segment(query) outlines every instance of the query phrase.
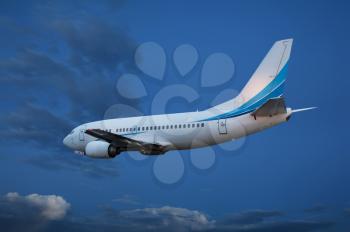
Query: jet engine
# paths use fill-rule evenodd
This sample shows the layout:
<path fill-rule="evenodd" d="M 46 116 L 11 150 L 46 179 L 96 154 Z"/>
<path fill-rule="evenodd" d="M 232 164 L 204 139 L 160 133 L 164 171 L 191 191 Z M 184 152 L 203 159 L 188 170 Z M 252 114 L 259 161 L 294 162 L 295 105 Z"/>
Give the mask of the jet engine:
<path fill-rule="evenodd" d="M 103 141 L 92 141 L 87 144 L 85 148 L 85 154 L 90 157 L 93 158 L 99 158 L 104 159 L 113 158 L 118 155 L 120 154 L 120 152 L 119 148 L 107 142 Z"/>

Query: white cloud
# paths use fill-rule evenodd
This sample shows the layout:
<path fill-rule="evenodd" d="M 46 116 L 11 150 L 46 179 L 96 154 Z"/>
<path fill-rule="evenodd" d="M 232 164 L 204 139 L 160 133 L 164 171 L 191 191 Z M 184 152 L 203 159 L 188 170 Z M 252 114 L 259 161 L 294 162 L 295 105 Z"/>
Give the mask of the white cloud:
<path fill-rule="evenodd" d="M 39 208 L 41 216 L 48 220 L 58 220 L 63 218 L 66 214 L 70 207 L 70 205 L 65 199 L 60 196 L 54 195 L 47 195 L 31 194 L 26 196 L 22 196 L 20 195 L 16 192 L 11 192 L 6 194 L 5 199 L 6 199 L 11 202 L 16 203 L 21 203 L 28 204 L 35 207 Z"/>
<path fill-rule="evenodd" d="M 152 225 L 153 229 L 162 228 L 172 228 L 175 230 L 188 230 L 186 229 L 194 230 L 198 230 L 209 229 L 214 225 L 215 221 L 209 220 L 205 214 L 201 212 L 196 210 L 192 210 L 184 208 L 180 208 L 167 206 L 164 206 L 160 208 L 148 208 L 128 210 L 120 211 L 119 216 L 129 220 L 134 224 L 139 225 L 145 223 L 146 228 Z M 148 223 L 146 222 L 152 222 L 153 225 Z M 152 229 L 151 227 L 147 229 Z"/>

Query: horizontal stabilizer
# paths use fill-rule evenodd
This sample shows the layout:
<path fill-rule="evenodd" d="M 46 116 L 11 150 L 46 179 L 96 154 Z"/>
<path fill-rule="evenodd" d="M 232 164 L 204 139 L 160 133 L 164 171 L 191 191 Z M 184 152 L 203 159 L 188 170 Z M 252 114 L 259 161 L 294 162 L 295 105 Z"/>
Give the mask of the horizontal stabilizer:
<path fill-rule="evenodd" d="M 304 108 L 292 110 L 292 113 L 295 113 L 309 110 L 315 109 L 318 107 L 307 107 L 309 108 Z"/>
<path fill-rule="evenodd" d="M 270 116 L 270 117 L 275 115 L 282 114 L 287 112 L 285 104 L 284 98 L 280 97 L 278 98 L 274 98 L 270 99 L 256 110 L 251 114 L 255 117 L 265 117 Z"/>

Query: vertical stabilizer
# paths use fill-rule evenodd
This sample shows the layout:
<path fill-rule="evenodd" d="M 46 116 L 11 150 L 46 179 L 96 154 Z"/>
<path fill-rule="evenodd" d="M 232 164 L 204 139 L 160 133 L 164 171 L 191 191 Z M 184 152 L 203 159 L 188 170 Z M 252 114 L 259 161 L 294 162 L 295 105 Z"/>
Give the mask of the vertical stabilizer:
<path fill-rule="evenodd" d="M 245 102 L 251 99 L 259 93 L 271 83 L 272 81 L 277 82 L 275 87 L 280 84 L 284 84 L 287 65 L 290 56 L 293 39 L 286 39 L 275 42 L 274 44 L 258 67 L 248 82 L 245 86 L 240 94 L 244 102 Z M 283 86 L 278 93 L 283 94 Z M 272 97 L 278 97 L 277 95 Z M 278 80 L 274 79 L 278 78 Z"/>
<path fill-rule="evenodd" d="M 253 74 L 248 82 L 238 96 L 231 100 L 223 103 L 210 109 L 219 112 L 227 112 L 224 117 L 230 117 L 247 113 L 255 110 L 271 99 L 280 98 L 283 94 L 288 62 L 290 56 L 293 39 L 286 39 L 275 42 L 256 70 Z"/>

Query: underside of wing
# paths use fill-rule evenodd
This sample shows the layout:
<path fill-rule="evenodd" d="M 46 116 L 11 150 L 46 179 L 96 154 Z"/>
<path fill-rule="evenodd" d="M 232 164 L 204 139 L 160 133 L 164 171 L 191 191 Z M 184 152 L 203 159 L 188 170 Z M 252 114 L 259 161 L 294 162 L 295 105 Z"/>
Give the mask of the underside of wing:
<path fill-rule="evenodd" d="M 160 144 L 154 143 L 143 142 L 143 141 L 133 139 L 106 131 L 99 129 L 89 129 L 85 131 L 85 133 L 96 138 L 100 139 L 112 144 L 113 146 L 117 147 L 122 151 L 138 151 L 146 155 L 157 155 L 165 153 L 167 150 L 166 146 Z"/>

